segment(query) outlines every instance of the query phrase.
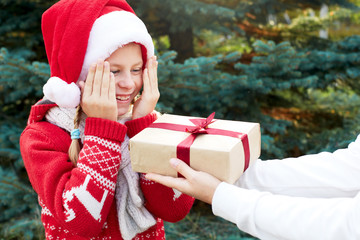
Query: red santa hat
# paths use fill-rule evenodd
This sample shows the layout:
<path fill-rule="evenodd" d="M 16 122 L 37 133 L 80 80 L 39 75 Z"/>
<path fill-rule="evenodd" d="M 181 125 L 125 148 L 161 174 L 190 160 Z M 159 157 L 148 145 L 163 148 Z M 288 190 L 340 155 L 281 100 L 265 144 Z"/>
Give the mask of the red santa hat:
<path fill-rule="evenodd" d="M 66 107 L 73 108 L 80 104 L 80 90 L 76 83 L 81 80 L 85 80 L 89 67 L 92 63 L 96 63 L 99 58 L 104 59 L 108 58 L 115 50 L 129 43 L 135 42 L 141 45 L 144 62 L 144 66 L 147 59 L 154 55 L 154 45 L 145 25 L 135 14 L 133 10 L 125 0 L 61 0 L 55 4 L 45 12 L 42 17 L 42 31 L 47 55 L 51 72 L 51 77 L 44 86 L 43 90 L 45 98 L 51 100 L 61 107 Z"/>

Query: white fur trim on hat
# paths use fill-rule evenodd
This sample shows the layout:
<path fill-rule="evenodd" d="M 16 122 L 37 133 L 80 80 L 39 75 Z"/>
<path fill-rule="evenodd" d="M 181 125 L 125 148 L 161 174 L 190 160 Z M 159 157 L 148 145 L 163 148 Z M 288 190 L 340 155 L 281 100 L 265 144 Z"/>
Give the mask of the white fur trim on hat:
<path fill-rule="evenodd" d="M 147 58 L 154 56 L 154 47 L 151 36 L 148 32 L 146 27 L 142 20 L 132 13 L 125 11 L 114 11 L 99 17 L 94 23 L 89 38 L 87 49 L 82 68 L 78 81 L 85 80 L 89 68 L 92 63 L 96 63 L 99 58 L 104 60 L 120 47 L 132 42 L 136 42 L 142 44 L 147 50 Z"/>
<path fill-rule="evenodd" d="M 57 77 L 51 77 L 43 87 L 43 91 L 45 98 L 57 104 L 58 106 L 68 108 L 73 108 L 77 107 L 80 103 L 80 94 L 81 96 L 80 88 L 74 83 L 68 84 L 64 81 L 61 79 Z"/>

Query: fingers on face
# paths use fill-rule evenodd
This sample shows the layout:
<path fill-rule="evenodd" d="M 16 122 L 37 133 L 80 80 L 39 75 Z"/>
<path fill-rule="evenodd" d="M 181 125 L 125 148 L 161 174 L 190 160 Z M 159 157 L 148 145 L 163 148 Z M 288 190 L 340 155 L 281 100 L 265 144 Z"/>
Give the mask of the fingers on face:
<path fill-rule="evenodd" d="M 143 71 L 143 79 L 144 85 L 148 85 L 147 84 L 149 80 L 149 72 L 147 66 Z"/>
<path fill-rule="evenodd" d="M 157 69 L 158 63 L 155 56 L 152 56 L 148 61 L 145 69 L 144 70 L 144 74 L 143 78 L 144 84 L 144 90 L 148 89 L 150 92 L 152 89 L 156 89 L 158 86 L 157 73 Z"/>
<path fill-rule="evenodd" d="M 151 58 L 151 61 L 149 69 L 149 73 L 150 83 L 153 87 L 157 87 L 157 70 L 158 62 L 156 60 L 156 56 L 155 56 Z"/>
<path fill-rule="evenodd" d="M 100 59 L 97 62 L 96 66 L 96 70 L 94 78 L 93 89 L 93 94 L 96 95 L 100 96 L 101 94 L 101 88 L 103 75 L 104 65 L 104 61 Z"/>
<path fill-rule="evenodd" d="M 93 65 L 92 63 L 89 69 L 88 73 L 83 89 L 84 92 L 83 93 L 84 95 L 88 95 L 88 96 L 92 94 L 93 88 L 93 84 L 96 68 L 96 64 L 94 63 Z"/>
<path fill-rule="evenodd" d="M 110 63 L 106 61 L 99 59 L 98 61 L 90 66 L 84 89 L 84 94 L 91 95 L 102 96 L 107 97 L 111 95 L 115 96 L 115 82 L 113 74 L 111 74 L 110 69 Z"/>
<path fill-rule="evenodd" d="M 105 61 L 103 65 L 102 79 L 101 84 L 101 96 L 103 96 L 105 97 L 109 95 L 110 81 L 111 80 L 110 75 L 110 66 L 109 62 Z"/>
<path fill-rule="evenodd" d="M 109 90 L 109 98 L 111 99 L 115 99 L 116 95 L 115 81 L 115 77 L 113 73 L 110 73 L 110 78 L 109 85 L 110 83 Z"/>

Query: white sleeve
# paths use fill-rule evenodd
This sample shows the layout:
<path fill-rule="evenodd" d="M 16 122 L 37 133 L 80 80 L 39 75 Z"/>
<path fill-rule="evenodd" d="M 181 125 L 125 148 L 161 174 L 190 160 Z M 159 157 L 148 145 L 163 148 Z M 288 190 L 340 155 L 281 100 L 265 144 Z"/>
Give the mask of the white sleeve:
<path fill-rule="evenodd" d="M 214 214 L 234 223 L 238 226 L 239 229 L 263 240 L 279 240 L 283 239 L 302 240 L 315 240 L 322 239 L 333 240 L 344 239 L 351 240 L 360 239 L 360 197 L 360 193 L 353 198 L 310 198 L 292 197 L 272 194 L 267 192 L 260 192 L 256 190 L 249 190 L 240 188 L 223 182 L 218 187 L 215 192 L 213 199 L 212 208 Z"/>
<path fill-rule="evenodd" d="M 334 153 L 324 152 L 318 154 L 308 155 L 296 158 L 289 158 L 281 160 L 268 160 L 266 161 L 258 160 L 246 170 L 246 171 L 235 184 L 240 187 L 248 189 L 256 189 L 262 191 L 267 191 L 275 194 L 279 194 L 291 196 L 312 197 L 354 197 L 360 190 L 360 134 L 357 139 L 348 146 L 348 148 L 335 151 Z"/>

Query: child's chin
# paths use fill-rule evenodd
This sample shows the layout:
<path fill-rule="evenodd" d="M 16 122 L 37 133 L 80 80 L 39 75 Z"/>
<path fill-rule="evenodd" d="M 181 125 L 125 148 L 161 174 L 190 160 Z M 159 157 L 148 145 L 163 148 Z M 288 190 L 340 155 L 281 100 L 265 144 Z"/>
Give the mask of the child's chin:
<path fill-rule="evenodd" d="M 129 112 L 129 108 L 118 108 L 118 117 L 120 117 L 128 113 Z"/>

